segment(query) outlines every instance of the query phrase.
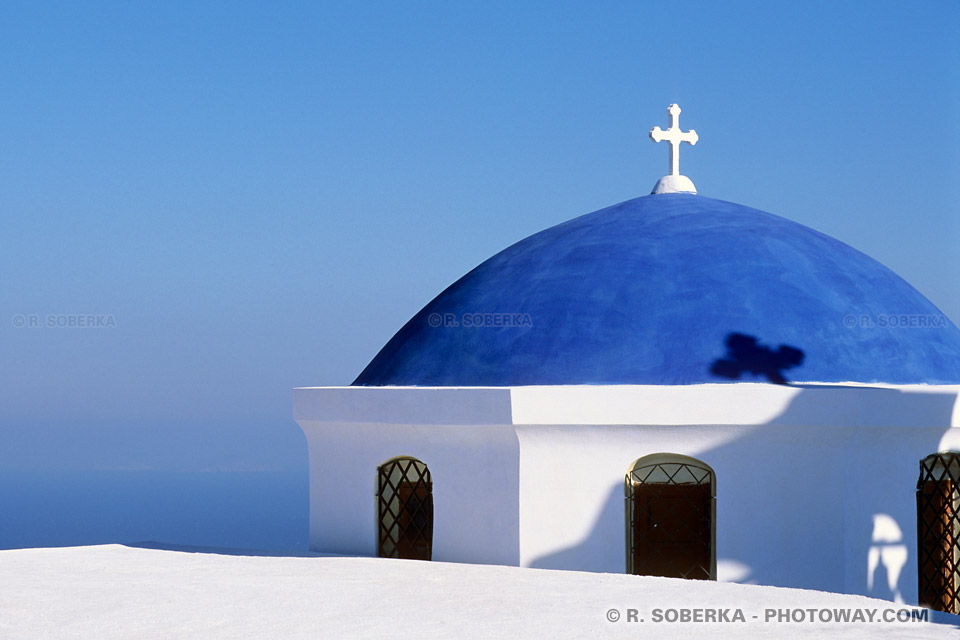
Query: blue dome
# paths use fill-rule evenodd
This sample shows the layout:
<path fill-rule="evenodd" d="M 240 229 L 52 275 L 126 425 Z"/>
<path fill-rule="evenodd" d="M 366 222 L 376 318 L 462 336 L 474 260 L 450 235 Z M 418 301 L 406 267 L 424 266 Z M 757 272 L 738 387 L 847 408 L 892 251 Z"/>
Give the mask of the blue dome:
<path fill-rule="evenodd" d="M 637 198 L 572 220 L 526 238 L 479 265 L 431 301 L 388 342 L 355 381 L 354 385 L 489 386 L 586 384 L 689 384 L 734 381 L 960 384 L 960 331 L 927 299 L 889 269 L 848 245 L 784 218 L 736 204 L 688 194 L 664 194 Z"/>

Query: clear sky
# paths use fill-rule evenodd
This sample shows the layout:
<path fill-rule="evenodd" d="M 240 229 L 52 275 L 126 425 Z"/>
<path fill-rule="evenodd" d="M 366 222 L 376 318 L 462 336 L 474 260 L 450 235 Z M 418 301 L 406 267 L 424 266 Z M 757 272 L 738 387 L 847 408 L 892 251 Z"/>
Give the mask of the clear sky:
<path fill-rule="evenodd" d="M 3 2 L 0 6 L 0 385 L 0 467 L 32 469 L 305 469 L 305 441 L 291 418 L 291 387 L 349 384 L 392 334 L 432 297 L 482 260 L 527 235 L 579 215 L 647 193 L 667 168 L 667 148 L 647 140 L 650 127 L 667 125 L 666 105 L 679 102 L 683 129 L 696 128 L 701 142 L 681 151 L 681 168 L 702 194 L 774 212 L 843 240 L 891 267 L 960 323 L 960 37 L 960 4 L 954 0 L 916 2 L 494 2 L 470 3 L 164 2 Z M 115 323 L 100 329 L 19 328 L 14 318 L 93 313 Z"/>

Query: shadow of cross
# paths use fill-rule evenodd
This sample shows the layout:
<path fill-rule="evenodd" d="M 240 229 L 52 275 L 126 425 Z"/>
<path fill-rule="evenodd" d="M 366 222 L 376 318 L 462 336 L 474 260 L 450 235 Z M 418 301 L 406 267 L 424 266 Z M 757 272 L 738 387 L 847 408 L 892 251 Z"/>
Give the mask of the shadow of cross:
<path fill-rule="evenodd" d="M 711 373 L 717 376 L 732 379 L 738 379 L 745 373 L 766 377 L 771 382 L 777 384 L 785 384 L 789 382 L 783 373 L 784 370 L 798 366 L 803 362 L 805 354 L 801 349 L 781 344 L 776 350 L 760 344 L 755 337 L 738 333 L 730 333 L 725 340 L 727 351 L 726 356 L 713 362 L 710 368 Z"/>

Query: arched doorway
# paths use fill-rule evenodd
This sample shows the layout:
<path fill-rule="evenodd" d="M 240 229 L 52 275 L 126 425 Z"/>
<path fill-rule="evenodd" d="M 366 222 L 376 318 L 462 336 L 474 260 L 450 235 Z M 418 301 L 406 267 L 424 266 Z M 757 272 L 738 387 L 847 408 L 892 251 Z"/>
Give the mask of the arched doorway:
<path fill-rule="evenodd" d="M 693 458 L 676 454 L 659 453 L 640 458 L 629 467 L 625 479 L 627 549 L 627 574 L 716 580 L 715 517 L 716 484 L 714 471 L 709 465 Z"/>
<path fill-rule="evenodd" d="M 960 452 L 945 452 L 930 455 L 920 461 L 920 474 L 917 485 L 918 570 L 919 604 L 932 609 L 960 615 Z"/>
<path fill-rule="evenodd" d="M 377 468 L 378 557 L 430 560 L 432 555 L 433 515 L 432 480 L 427 465 L 418 459 L 407 456 L 399 456 L 390 459 Z"/>

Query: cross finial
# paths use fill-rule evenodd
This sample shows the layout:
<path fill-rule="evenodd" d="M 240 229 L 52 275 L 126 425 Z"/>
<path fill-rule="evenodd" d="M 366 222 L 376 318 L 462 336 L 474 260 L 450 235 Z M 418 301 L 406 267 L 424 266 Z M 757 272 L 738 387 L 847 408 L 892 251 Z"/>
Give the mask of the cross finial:
<path fill-rule="evenodd" d="M 656 125 L 650 132 L 650 137 L 654 142 L 667 141 L 669 146 L 670 173 L 659 180 L 652 193 L 665 193 L 684 192 L 697 193 L 691 180 L 679 173 L 679 147 L 682 142 L 686 142 L 692 145 L 696 144 L 699 137 L 695 130 L 685 132 L 681 131 L 678 121 L 681 110 L 677 104 L 671 104 L 666 111 L 670 117 L 670 127 L 665 131 Z"/>

